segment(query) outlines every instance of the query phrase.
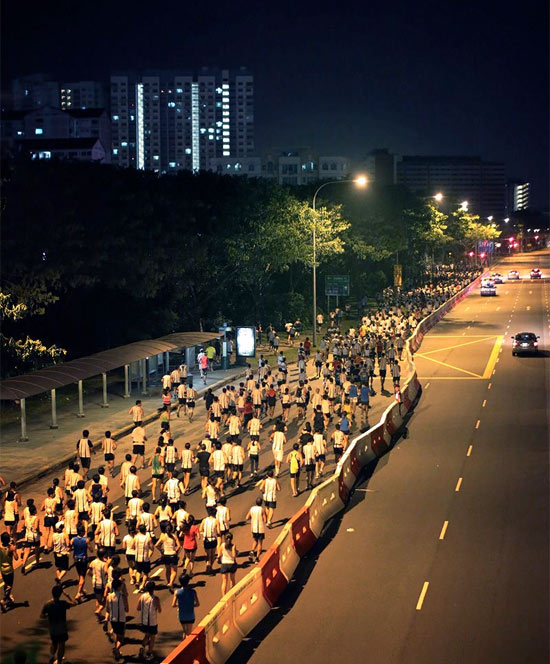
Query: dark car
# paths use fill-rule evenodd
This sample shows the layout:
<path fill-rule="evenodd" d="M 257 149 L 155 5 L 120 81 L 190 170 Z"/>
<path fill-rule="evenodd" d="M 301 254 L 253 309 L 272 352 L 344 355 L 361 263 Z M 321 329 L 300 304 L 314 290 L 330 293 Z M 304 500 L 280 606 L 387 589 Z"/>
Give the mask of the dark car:
<path fill-rule="evenodd" d="M 530 278 L 533 279 L 541 279 L 542 277 L 541 271 L 539 268 L 535 268 L 531 270 L 530 274 Z"/>
<path fill-rule="evenodd" d="M 538 340 L 540 337 L 531 332 L 521 332 L 512 337 L 513 341 L 512 355 L 518 355 L 524 353 L 533 353 L 538 354 Z"/>

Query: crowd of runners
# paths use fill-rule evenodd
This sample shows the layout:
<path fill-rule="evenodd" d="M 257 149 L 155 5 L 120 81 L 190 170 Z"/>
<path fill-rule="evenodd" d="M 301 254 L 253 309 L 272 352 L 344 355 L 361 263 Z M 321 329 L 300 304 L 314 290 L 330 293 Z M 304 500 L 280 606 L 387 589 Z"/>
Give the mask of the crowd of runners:
<path fill-rule="evenodd" d="M 22 575 L 39 568 L 41 557 L 53 554 L 55 576 L 51 573 L 53 599 L 44 606 L 42 615 L 49 620 L 52 662 L 62 663 L 67 633 L 66 613 L 71 606 L 93 597 L 95 615 L 112 642 L 115 659 L 121 659 L 131 595 L 137 595 L 136 616 L 143 634 L 140 656 L 152 660 L 161 611 L 176 610 L 184 638 L 192 629 L 199 598 L 192 582 L 197 572 L 198 551 L 203 550 L 199 574 L 220 574 L 222 596 L 235 584 L 239 551 L 248 551 L 248 565 L 258 561 L 263 551 L 266 530 L 280 524 L 275 519 L 278 497 L 287 476 L 292 497 L 314 487 L 345 452 L 352 432 L 369 428 L 369 410 L 377 376 L 381 393 L 400 400 L 401 368 L 405 342 L 420 320 L 477 275 L 469 270 L 440 272 L 432 285 L 404 292 L 385 289 L 376 308 L 363 312 L 355 326 L 342 330 L 339 317 L 331 317 L 328 329 L 317 319 L 322 336 L 318 349 L 292 325 L 292 341 L 298 348 L 297 362 L 291 378 L 283 350 L 270 363 L 261 355 L 254 366 L 249 365 L 241 383 L 205 392 L 200 401 L 184 364 L 163 376 L 159 421 L 145 428 L 143 407 L 139 399 L 130 410 L 133 423 L 132 452 L 117 456 L 117 444 L 107 430 L 101 440 L 103 462 L 91 471 L 94 446 L 87 429 L 75 444 L 75 459 L 39 500 L 23 498 L 13 482 L 4 493 L 0 560 L 4 589 L 2 612 L 14 607 L 14 565 L 20 557 Z M 244 492 L 251 496 L 246 517 L 251 532 L 246 540 L 232 528 L 232 498 Z M 195 418 L 199 406 L 202 434 L 175 433 L 183 422 L 186 429 Z M 77 575 L 76 592 L 69 597 L 67 575 L 73 568 Z M 113 505 L 117 493 L 123 493 L 123 511 Z M 165 583 L 161 585 L 154 568 L 164 568 Z M 170 591 L 169 603 L 158 595 L 160 589 Z M 204 369 L 216 358 L 205 354 Z M 268 338 L 271 346 L 275 330 L 269 325 Z M 297 432 L 293 438 L 288 431 L 291 425 Z"/>

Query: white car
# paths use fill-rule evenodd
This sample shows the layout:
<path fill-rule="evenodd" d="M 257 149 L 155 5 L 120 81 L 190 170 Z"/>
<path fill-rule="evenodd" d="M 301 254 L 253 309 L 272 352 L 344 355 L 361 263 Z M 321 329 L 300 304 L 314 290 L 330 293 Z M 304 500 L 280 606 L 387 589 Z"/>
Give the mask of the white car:
<path fill-rule="evenodd" d="M 481 296 L 496 296 L 496 287 L 493 280 L 489 279 L 483 279 L 481 285 L 480 292 Z"/>
<path fill-rule="evenodd" d="M 507 277 L 509 281 L 514 280 L 520 280 L 520 276 L 518 271 L 516 270 L 510 270 L 508 273 L 508 277 Z"/>

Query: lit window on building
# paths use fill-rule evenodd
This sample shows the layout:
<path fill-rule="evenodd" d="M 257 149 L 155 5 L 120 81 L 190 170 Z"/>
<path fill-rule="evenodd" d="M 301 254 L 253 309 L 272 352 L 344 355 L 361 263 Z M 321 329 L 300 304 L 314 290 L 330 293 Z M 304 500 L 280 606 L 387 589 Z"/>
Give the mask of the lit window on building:
<path fill-rule="evenodd" d="M 119 115 L 113 115 L 112 117 L 113 121 L 118 121 L 119 119 Z"/>
<path fill-rule="evenodd" d="M 43 130 L 44 129 L 36 127 L 38 128 L 35 128 L 35 135 L 41 135 L 43 134 Z"/>

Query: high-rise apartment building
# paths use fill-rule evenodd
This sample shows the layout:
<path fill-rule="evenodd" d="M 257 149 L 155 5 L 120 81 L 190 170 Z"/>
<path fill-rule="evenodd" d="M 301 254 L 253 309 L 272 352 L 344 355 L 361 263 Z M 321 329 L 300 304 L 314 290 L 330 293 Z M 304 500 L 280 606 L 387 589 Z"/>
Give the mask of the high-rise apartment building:
<path fill-rule="evenodd" d="M 483 218 L 491 216 L 496 220 L 502 220 L 505 215 L 505 173 L 504 164 L 484 161 L 479 157 L 451 156 L 404 156 L 397 166 L 397 182 L 422 195 L 430 196 L 440 191 L 450 200 L 458 201 L 467 200 L 469 204 L 469 210 Z"/>
<path fill-rule="evenodd" d="M 517 180 L 509 179 L 506 186 L 507 194 L 506 198 L 507 200 L 507 216 L 515 212 L 529 208 L 529 197 L 530 183 L 522 180 Z"/>
<path fill-rule="evenodd" d="M 112 74 L 110 87 L 112 134 L 112 162 L 121 166 L 151 170 L 162 173 L 184 170 L 212 170 L 218 158 L 247 158 L 254 152 L 254 119 L 253 76 L 245 68 L 233 71 L 201 69 L 198 73 L 151 72 L 135 75 L 126 74 Z"/>

